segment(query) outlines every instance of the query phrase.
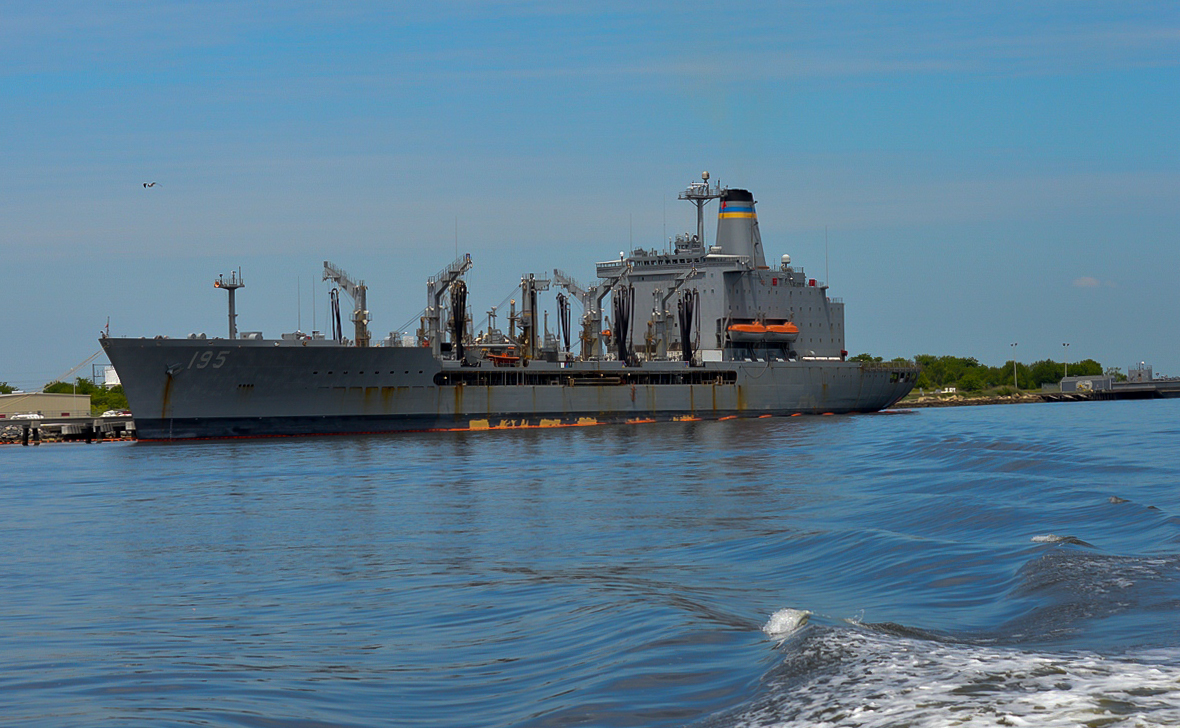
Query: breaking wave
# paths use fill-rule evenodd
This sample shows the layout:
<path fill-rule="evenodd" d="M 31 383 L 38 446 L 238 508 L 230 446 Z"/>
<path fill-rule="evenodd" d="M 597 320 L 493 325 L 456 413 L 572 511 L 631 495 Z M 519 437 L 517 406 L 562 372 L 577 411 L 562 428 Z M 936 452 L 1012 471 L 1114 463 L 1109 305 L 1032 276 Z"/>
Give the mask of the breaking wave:
<path fill-rule="evenodd" d="M 1180 650 L 1158 650 L 1129 659 L 1086 653 L 1050 653 L 936 641 L 910 636 L 896 625 L 828 627 L 811 626 L 796 640 L 782 646 L 788 653 L 781 664 L 768 676 L 762 697 L 723 723 L 734 726 L 1025 726 L 1111 726 L 1115 725 L 1158 726 L 1180 724 Z"/>
<path fill-rule="evenodd" d="M 762 630 L 769 636 L 782 639 L 791 635 L 806 625 L 811 614 L 809 611 L 786 608 L 773 613 Z"/>
<path fill-rule="evenodd" d="M 737 727 L 844 726 L 1153 726 L 1180 725 L 1180 637 L 1174 624 L 1180 557 L 1173 555 L 1138 557 L 1096 553 L 1069 536 L 1033 539 L 1052 546 L 1026 563 L 1003 600 L 1031 605 L 995 628 L 952 635 L 893 623 L 863 623 L 858 619 L 835 619 L 792 608 L 775 611 L 763 628 L 781 654 L 752 702 L 712 724 Z M 1092 629 L 1112 630 L 1126 622 L 1124 637 L 1111 643 L 1111 655 L 1074 648 L 1073 638 Z"/>

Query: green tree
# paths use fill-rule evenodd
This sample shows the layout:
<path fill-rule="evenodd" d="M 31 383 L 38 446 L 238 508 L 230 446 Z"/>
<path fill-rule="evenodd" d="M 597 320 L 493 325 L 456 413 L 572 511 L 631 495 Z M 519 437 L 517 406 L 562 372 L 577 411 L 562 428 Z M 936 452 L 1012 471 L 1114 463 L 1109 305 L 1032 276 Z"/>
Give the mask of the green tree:
<path fill-rule="evenodd" d="M 861 353 L 849 358 L 848 361 L 864 362 L 868 362 L 872 363 L 877 362 L 882 362 L 882 357 L 875 357 L 867 353 Z"/>
<path fill-rule="evenodd" d="M 97 391 L 91 394 L 91 407 L 93 413 L 98 414 L 108 410 L 120 410 L 128 408 L 128 403 L 122 385 L 116 385 L 110 388 L 101 388 Z"/>
<path fill-rule="evenodd" d="M 1014 389 L 1014 367 L 1012 359 L 1002 365 L 993 367 L 980 364 L 976 358 L 919 354 L 913 359 L 922 368 L 915 382 L 915 388 L 928 390 L 951 386 L 965 392 L 976 392 L 987 389 L 1000 388 L 1000 393 L 1012 393 Z M 1042 384 L 1059 382 L 1065 373 L 1065 364 L 1047 359 L 1029 365 L 1017 362 L 1015 366 L 1016 383 L 1020 389 L 1039 389 Z M 1103 374 L 1104 370 L 1101 364 L 1092 359 L 1085 359 L 1068 365 L 1068 373 L 1072 376 L 1090 376 Z M 1117 368 L 1105 370 L 1111 376 L 1125 378 Z"/>
<path fill-rule="evenodd" d="M 1042 384 L 1059 382 L 1064 377 L 1064 365 L 1054 361 L 1047 359 L 1032 363 L 1030 367 L 1031 384 L 1033 388 L 1039 388 Z"/>
<path fill-rule="evenodd" d="M 1110 367 L 1105 370 L 1104 374 L 1111 377 L 1118 382 L 1122 382 L 1127 380 L 1126 376 L 1119 367 Z"/>
<path fill-rule="evenodd" d="M 128 409 L 128 403 L 121 385 L 108 388 L 98 386 L 89 380 L 79 377 L 74 383 L 52 382 L 42 390 L 47 393 L 89 395 L 91 402 L 91 414 L 100 414 L 105 411 L 115 409 Z"/>
<path fill-rule="evenodd" d="M 11 386 L 5 381 L 0 382 L 0 394 L 9 394 L 13 392 L 15 388 Z"/>
<path fill-rule="evenodd" d="M 985 367 L 976 367 L 967 371 L 959 381 L 956 386 L 960 389 L 966 392 L 977 392 L 983 389 L 987 383 L 987 371 Z"/>
<path fill-rule="evenodd" d="M 1101 364 L 1092 359 L 1085 359 L 1078 362 L 1069 364 L 1068 368 L 1070 376 L 1095 376 L 1102 375 L 1104 370 Z"/>
<path fill-rule="evenodd" d="M 937 356 L 923 354 L 915 356 L 915 360 L 923 369 L 924 380 L 919 376 L 918 386 L 940 387 L 949 386 L 957 386 L 958 382 L 970 371 L 981 368 L 977 359 L 948 356 Z"/>
<path fill-rule="evenodd" d="M 43 388 L 44 393 L 69 394 L 91 394 L 100 388 L 91 381 L 78 376 L 74 383 L 69 383 L 57 381 L 50 383 Z"/>
<path fill-rule="evenodd" d="M 998 387 L 1006 384 L 1010 384 L 1012 380 L 1012 370 L 1010 366 L 987 367 L 987 387 Z"/>
<path fill-rule="evenodd" d="M 1030 367 L 1027 365 L 1009 360 L 1004 366 L 998 369 L 1002 373 L 997 379 L 997 384 L 1011 388 L 1015 375 L 1015 387 L 1019 389 L 1028 389 L 1033 388 L 1033 379 Z"/>

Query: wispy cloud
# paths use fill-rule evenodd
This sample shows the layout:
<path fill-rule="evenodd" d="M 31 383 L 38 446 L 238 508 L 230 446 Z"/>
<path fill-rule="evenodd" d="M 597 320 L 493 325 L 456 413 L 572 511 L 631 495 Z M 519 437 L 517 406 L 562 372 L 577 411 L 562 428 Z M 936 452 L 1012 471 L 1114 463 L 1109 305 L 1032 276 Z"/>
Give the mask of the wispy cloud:
<path fill-rule="evenodd" d="M 1180 22 L 1171 3 L 1126 5 L 1121 3 L 998 3 L 991 6 L 911 2 L 876 5 L 857 2 L 801 2 L 758 12 L 755 27 L 744 14 L 719 15 L 712 4 L 654 2 L 640 7 L 610 0 L 589 6 L 567 2 L 452 2 L 426 7 L 366 2 L 335 6 L 313 2 L 288 2 L 266 12 L 253 3 L 224 0 L 204 2 L 130 2 L 102 5 L 64 0 L 52 0 L 7 13 L 0 25 L 0 75 L 99 68 L 133 71 L 166 63 L 186 63 L 185 52 L 212 48 L 249 53 L 270 47 L 276 37 L 295 37 L 331 78 L 361 68 L 378 69 L 384 79 L 404 77 L 408 68 L 433 80 L 596 76 L 619 79 L 642 77 L 707 78 L 735 73 L 753 81 L 953 74 L 1040 74 L 1085 69 L 1176 65 L 1180 56 Z"/>
<path fill-rule="evenodd" d="M 1078 278 L 1073 281 L 1073 286 L 1080 288 L 1096 288 L 1100 287 L 1107 288 L 1118 288 L 1117 284 L 1109 280 L 1104 281 L 1090 276 L 1084 276 Z"/>

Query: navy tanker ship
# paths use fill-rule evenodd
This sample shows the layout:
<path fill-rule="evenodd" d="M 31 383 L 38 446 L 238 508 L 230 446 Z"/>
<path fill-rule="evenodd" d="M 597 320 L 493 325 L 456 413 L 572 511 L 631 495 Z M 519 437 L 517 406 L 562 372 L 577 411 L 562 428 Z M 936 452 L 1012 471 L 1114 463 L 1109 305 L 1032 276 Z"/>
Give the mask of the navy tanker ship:
<path fill-rule="evenodd" d="M 323 278 L 337 284 L 330 297 L 336 312 L 330 336 L 297 332 L 268 340 L 257 332 L 237 333 L 233 293 L 244 284 L 237 274 L 214 283 L 229 292 L 229 337 L 101 338 L 101 344 L 123 384 L 141 439 L 156 440 L 537 427 L 879 411 L 894 404 L 911 390 L 919 369 L 913 364 L 846 361 L 843 302 L 784 256 L 773 268 L 766 261 L 751 192 L 711 184 L 706 173 L 678 196 L 696 206 L 697 231 L 676 236 L 663 251 L 638 249 L 597 265 L 595 285 L 584 286 L 561 271 L 523 277 L 504 332 L 497 328 L 496 309 L 489 310 L 488 327 L 476 333 L 468 307 L 465 274 L 473 265 L 469 255 L 460 257 L 427 281 L 427 300 L 416 335 L 371 343 L 365 286 L 326 261 Z M 342 289 L 354 301 L 352 340 L 340 326 L 338 290 Z M 537 302 L 540 294 L 552 288 L 556 296 L 556 325 L 552 334 Z M 705 241 L 705 207 L 718 201 L 716 237 Z M 581 321 L 571 326 L 572 302 L 580 303 Z"/>

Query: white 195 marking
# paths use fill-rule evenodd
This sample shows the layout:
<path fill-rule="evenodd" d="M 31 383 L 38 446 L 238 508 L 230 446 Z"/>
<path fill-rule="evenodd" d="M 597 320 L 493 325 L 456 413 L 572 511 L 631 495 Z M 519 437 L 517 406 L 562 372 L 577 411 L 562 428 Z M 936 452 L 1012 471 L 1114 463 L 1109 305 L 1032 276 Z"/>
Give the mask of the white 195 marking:
<path fill-rule="evenodd" d="M 215 360 L 213 357 L 213 352 L 209 350 L 202 352 L 195 352 L 186 368 L 191 369 L 196 363 L 196 368 L 203 369 L 209 366 L 212 361 L 212 368 L 217 369 L 221 368 L 226 362 L 226 356 L 229 352 L 225 350 L 218 352 Z"/>

